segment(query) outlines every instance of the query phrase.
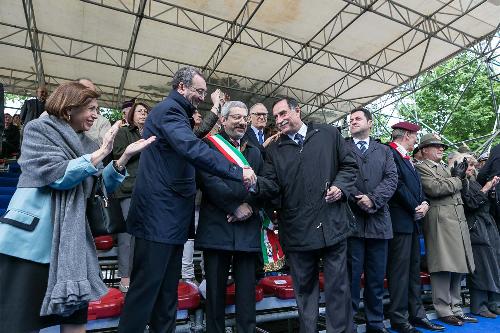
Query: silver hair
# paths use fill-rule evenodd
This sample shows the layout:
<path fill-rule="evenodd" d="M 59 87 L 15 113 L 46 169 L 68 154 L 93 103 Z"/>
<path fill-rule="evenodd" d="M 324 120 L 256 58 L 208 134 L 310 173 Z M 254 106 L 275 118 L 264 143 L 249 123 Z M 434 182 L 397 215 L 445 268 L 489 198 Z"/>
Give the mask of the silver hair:
<path fill-rule="evenodd" d="M 244 102 L 238 101 L 229 101 L 223 105 L 221 112 L 221 116 L 225 118 L 227 118 L 228 115 L 231 109 L 236 107 L 245 109 L 246 111 L 247 116 L 248 114 L 248 109 Z"/>
<path fill-rule="evenodd" d="M 407 131 L 406 130 L 399 128 L 395 128 L 397 129 L 393 129 L 392 134 L 392 140 L 397 140 L 395 139 L 402 138 L 404 136 Z"/>
<path fill-rule="evenodd" d="M 264 104 L 259 102 L 260 103 L 257 103 L 251 106 L 250 109 L 250 113 L 254 108 L 262 106 L 260 107 L 263 107 L 266 111 L 267 113 L 268 111 L 265 105 Z"/>
<path fill-rule="evenodd" d="M 473 164 L 477 163 L 477 161 L 474 157 L 473 155 L 466 153 L 455 152 L 448 154 L 448 165 L 450 168 L 453 167 L 455 161 L 459 162 L 458 163 L 462 162 L 465 157 L 470 164 L 472 162 Z"/>
<path fill-rule="evenodd" d="M 202 73 L 198 70 L 195 68 L 190 66 L 186 66 L 179 69 L 174 75 L 172 81 L 172 85 L 173 89 L 177 89 L 180 83 L 182 82 L 187 87 L 191 87 L 194 76 L 198 75 L 202 77 L 203 77 Z"/>

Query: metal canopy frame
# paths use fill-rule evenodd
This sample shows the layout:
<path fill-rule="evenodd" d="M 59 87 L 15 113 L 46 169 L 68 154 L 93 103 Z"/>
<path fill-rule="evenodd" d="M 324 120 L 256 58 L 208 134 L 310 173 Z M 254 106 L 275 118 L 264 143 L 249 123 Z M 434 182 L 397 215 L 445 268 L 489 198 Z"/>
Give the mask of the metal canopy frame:
<path fill-rule="evenodd" d="M 486 139 L 484 143 L 476 150 L 475 154 L 480 154 L 490 149 L 493 142 L 500 133 L 498 129 L 500 126 L 500 110 L 498 104 L 496 95 L 493 88 L 493 81 L 500 82 L 498 76 L 492 68 L 492 63 L 500 68 L 500 32 L 497 26 L 496 33 L 490 36 L 481 42 L 466 50 L 475 56 L 467 62 L 450 69 L 432 81 L 423 84 L 418 76 L 415 78 L 373 102 L 368 105 L 374 115 L 382 117 L 386 119 L 408 120 L 394 115 L 394 108 L 391 114 L 385 114 L 381 112 L 388 107 L 401 101 L 413 95 L 420 89 L 430 86 L 440 80 L 459 71 L 464 67 L 472 63 L 480 61 L 476 69 L 472 74 L 470 78 L 455 102 L 453 108 L 449 110 L 442 126 L 436 127 L 425 123 L 415 114 L 411 120 L 421 124 L 426 131 L 440 134 L 441 138 L 451 146 L 457 148 L 462 144 Z M 493 107 L 491 111 L 495 114 L 495 124 L 490 134 L 477 137 L 458 142 L 453 142 L 443 135 L 444 130 L 451 119 L 466 91 L 475 81 L 482 65 L 486 65 L 490 86 L 490 92 Z M 388 122 L 380 123 L 379 129 L 389 135 L 392 130 L 387 126 Z M 348 116 L 341 116 L 330 123 L 337 124 L 346 120 Z M 493 39 L 497 39 L 495 44 Z"/>
<path fill-rule="evenodd" d="M 51 86 L 73 79 L 45 73 L 42 58 L 45 54 L 86 61 L 121 69 L 120 81 L 115 86 L 95 82 L 101 93 L 100 103 L 106 107 L 117 107 L 123 100 L 135 97 L 155 103 L 164 97 L 169 88 L 152 88 L 126 89 L 131 71 L 159 75 L 168 79 L 182 66 L 191 65 L 203 70 L 209 86 L 242 93 L 265 101 L 284 95 L 295 97 L 300 102 L 304 117 L 328 122 L 337 121 L 346 115 L 349 110 L 371 103 L 390 91 L 399 92 L 410 87 L 418 88 L 417 76 L 437 63 L 426 64 L 431 43 L 436 41 L 448 46 L 452 51 L 448 53 L 448 58 L 466 49 L 481 57 L 494 54 L 494 50 L 483 50 L 477 46 L 480 41 L 492 37 L 499 29 L 478 37 L 458 29 L 456 23 L 488 2 L 488 0 L 438 0 L 440 4 L 428 13 L 422 13 L 396 0 L 338 0 L 339 10 L 308 38 L 302 40 L 254 26 L 253 22 L 267 2 L 263 0 L 244 0 L 233 20 L 221 17 L 171 1 L 159 0 L 79 0 L 80 4 L 102 9 L 103 18 L 114 13 L 126 14 L 135 19 L 131 33 L 128 47 L 118 47 L 96 42 L 88 38 L 76 38 L 68 34 L 41 30 L 36 24 L 32 0 L 22 0 L 26 25 L 0 22 L 0 45 L 31 50 L 34 62 L 33 71 L 22 70 L 18 68 L 0 67 L 0 79 L 5 83 L 7 91 L 25 95 L 38 84 L 44 82 Z M 189 32 L 199 33 L 219 41 L 207 59 L 201 59 L 199 63 L 191 63 L 138 51 L 136 45 L 145 20 Z M 357 57 L 338 51 L 330 46 L 366 15 L 376 16 L 398 24 L 404 31 L 367 58 Z M 222 69 L 221 65 L 236 45 L 270 53 L 285 58 L 284 62 L 264 79 Z M 325 70 L 334 71 L 341 75 L 323 89 L 317 90 L 301 88 L 291 83 L 295 77 L 307 65 L 313 65 Z M 394 64 L 412 51 L 421 46 L 425 47 L 423 54 L 415 60 L 419 67 L 417 73 L 410 75 L 394 68 Z M 352 97 L 348 94 L 365 81 L 370 81 L 385 87 L 383 92 Z M 497 112 L 497 128 L 500 121 L 500 113 Z"/>

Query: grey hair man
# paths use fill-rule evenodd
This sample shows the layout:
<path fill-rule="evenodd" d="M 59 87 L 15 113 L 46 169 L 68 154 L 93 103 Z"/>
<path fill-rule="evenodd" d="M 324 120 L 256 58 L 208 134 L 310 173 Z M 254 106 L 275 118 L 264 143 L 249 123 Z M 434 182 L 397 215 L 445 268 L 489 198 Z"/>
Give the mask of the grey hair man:
<path fill-rule="evenodd" d="M 230 265 L 232 261 L 232 274 L 237 286 L 236 297 L 236 324 L 238 332 L 255 332 L 256 320 L 255 303 L 248 300 L 255 300 L 255 274 L 260 248 L 260 221 L 257 202 L 251 198 L 241 182 L 215 177 L 201 170 L 198 174 L 199 184 L 203 194 L 201 203 L 199 223 L 195 241 L 195 248 L 203 251 L 205 272 L 207 286 L 206 307 L 206 332 L 224 332 L 225 322 L 225 304 L 219 300 L 224 299 L 226 290 Z M 231 150 L 238 150 L 256 173 L 260 172 L 263 162 L 259 149 L 243 139 L 247 127 L 248 115 L 248 109 L 244 103 L 237 101 L 231 101 L 224 105 L 221 112 L 221 119 L 224 130 L 217 136 L 232 145 Z M 210 138 L 208 142 L 210 147 L 215 150 L 219 149 Z"/>
<path fill-rule="evenodd" d="M 388 312 L 391 323 L 391 329 L 400 333 L 419 333 L 415 326 L 434 331 L 443 331 L 445 327 L 428 320 L 421 298 L 420 263 L 420 238 L 422 220 L 425 216 L 429 208 L 429 204 L 426 200 L 419 175 L 416 170 L 409 154 L 413 149 L 417 140 L 417 133 L 420 129 L 419 125 L 404 121 L 393 125 L 392 140 L 389 144 L 396 165 L 398 176 L 398 185 L 394 195 L 389 201 L 389 208 L 394 236 L 389 242 L 389 250 L 387 271 L 388 285 L 391 301 Z"/>
<path fill-rule="evenodd" d="M 268 117 L 268 111 L 264 104 L 260 103 L 255 103 L 250 109 L 250 120 L 251 122 L 246 134 L 246 138 L 251 142 L 262 150 L 263 148 L 262 146 L 266 139 L 265 135 L 264 130 L 266 126 Z"/>

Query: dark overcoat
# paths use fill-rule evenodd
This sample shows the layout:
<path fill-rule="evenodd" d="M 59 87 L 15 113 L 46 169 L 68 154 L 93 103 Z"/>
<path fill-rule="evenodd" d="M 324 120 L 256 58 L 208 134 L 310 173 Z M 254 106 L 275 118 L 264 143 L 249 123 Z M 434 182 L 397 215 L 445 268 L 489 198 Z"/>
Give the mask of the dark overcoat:
<path fill-rule="evenodd" d="M 144 139 L 155 135 L 157 140 L 142 152 L 127 222 L 127 231 L 137 237 L 152 241 L 176 245 L 184 244 L 187 240 L 189 227 L 194 218 L 194 201 L 196 192 L 195 173 L 195 167 L 225 178 L 242 181 L 242 169 L 231 163 L 220 153 L 212 149 L 204 142 L 196 137 L 191 127 L 189 120 L 195 108 L 174 89 L 166 99 L 155 106 L 147 117 L 143 133 Z"/>
<path fill-rule="evenodd" d="M 415 221 L 415 208 L 426 200 L 423 190 L 419 173 L 412 164 L 409 159 L 404 159 L 395 149 L 391 148 L 398 173 L 398 184 L 395 192 L 393 196 L 389 201 L 389 209 L 391 216 L 392 228 L 395 233 L 409 234 L 413 233 L 416 222 L 417 226 L 420 231 L 420 221 Z"/>
<path fill-rule="evenodd" d="M 391 218 L 388 206 L 388 202 L 396 190 L 398 179 L 397 171 L 392 152 L 388 147 L 371 138 L 367 149 L 363 154 L 351 138 L 347 140 L 347 144 L 353 152 L 358 166 L 358 173 L 355 185 L 355 191 L 349 196 L 349 203 L 357 221 L 357 227 L 353 235 L 357 237 L 379 239 L 391 239 L 393 235 L 392 230 Z M 368 196 L 374 205 L 370 210 L 364 211 L 357 205 L 355 195 L 364 194 Z"/>
<path fill-rule="evenodd" d="M 495 221 L 490 214 L 490 206 L 487 194 L 481 192 L 481 185 L 472 178 L 463 186 L 461 192 L 464 204 L 464 208 L 467 221 L 469 228 L 470 237 L 476 270 L 470 276 L 470 287 L 477 289 L 500 293 L 500 238 Z"/>
<path fill-rule="evenodd" d="M 259 215 L 259 209 L 255 197 L 251 195 L 241 182 L 221 178 L 200 170 L 197 177 L 199 186 L 202 191 L 202 198 L 195 240 L 195 248 L 200 250 L 211 249 L 231 251 L 260 252 L 261 248 L 260 236 L 261 222 Z M 241 147 L 245 149 L 241 152 L 257 175 L 262 171 L 263 161 L 259 149 L 250 143 L 242 140 Z M 227 215 L 232 213 L 243 203 L 248 203 L 253 208 L 253 215 L 247 220 L 228 223 Z M 221 135 L 228 140 L 227 134 L 222 131 Z M 211 148 L 216 149 L 213 144 L 209 142 Z"/>
<path fill-rule="evenodd" d="M 354 191 L 354 184 L 356 179 L 357 167 L 353 154 L 338 130 L 331 125 L 308 123 L 307 128 L 307 133 L 302 147 L 287 135 L 281 135 L 276 142 L 271 143 L 266 150 L 266 161 L 264 165 L 263 176 L 258 178 L 258 194 L 268 198 L 275 198 L 280 195 L 281 201 L 281 214 L 279 222 L 280 241 L 285 251 L 308 251 L 334 245 L 346 239 L 352 232 L 355 226 L 354 218 L 348 207 L 346 198 Z M 342 199 L 333 203 L 326 203 L 324 197 L 326 184 L 337 186 L 343 191 Z"/>

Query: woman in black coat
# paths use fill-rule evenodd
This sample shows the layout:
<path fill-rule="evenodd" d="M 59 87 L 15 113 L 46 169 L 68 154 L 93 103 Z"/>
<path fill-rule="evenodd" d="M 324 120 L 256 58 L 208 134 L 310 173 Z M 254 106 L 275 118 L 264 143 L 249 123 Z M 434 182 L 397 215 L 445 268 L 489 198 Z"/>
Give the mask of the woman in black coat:
<path fill-rule="evenodd" d="M 115 140 L 113 148 L 113 158 L 116 159 L 120 158 L 128 145 L 141 139 L 145 122 L 151 108 L 147 104 L 140 102 L 135 102 L 127 115 L 126 121 L 128 125 L 120 127 Z M 129 287 L 133 250 L 133 241 L 130 234 L 121 232 L 118 236 L 118 273 L 121 279 L 119 286 L 120 291 L 126 293 Z M 139 163 L 140 154 L 136 154 L 129 162 L 127 169 L 128 175 L 119 188 L 115 191 L 114 196 L 120 200 L 123 215 L 125 219 L 127 218 L 137 174 Z"/>
<path fill-rule="evenodd" d="M 488 192 L 499 182 L 500 178 L 495 177 L 483 186 L 478 183 L 474 177 L 475 173 L 474 162 L 473 158 L 467 156 L 469 163 L 469 167 L 467 170 L 467 177 L 463 182 L 463 187 L 461 191 L 466 217 L 470 232 L 470 236 L 476 269 L 468 278 L 468 285 L 471 297 L 471 312 L 482 317 L 493 318 L 500 314 L 500 308 L 498 304 L 500 300 L 500 239 L 496 224 L 493 218 L 490 214 L 490 203 L 488 199 Z M 464 156 L 458 156 L 454 159 L 462 160 Z"/>

